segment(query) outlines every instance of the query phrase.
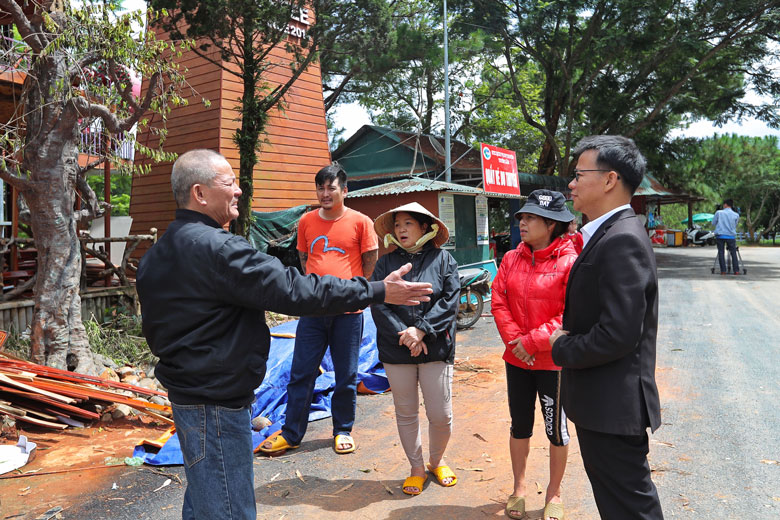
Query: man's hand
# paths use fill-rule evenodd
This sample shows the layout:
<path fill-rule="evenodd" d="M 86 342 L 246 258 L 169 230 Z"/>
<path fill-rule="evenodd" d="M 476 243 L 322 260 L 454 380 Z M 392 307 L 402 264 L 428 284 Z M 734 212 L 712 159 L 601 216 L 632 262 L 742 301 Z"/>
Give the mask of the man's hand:
<path fill-rule="evenodd" d="M 535 356 L 529 355 L 522 344 L 520 337 L 510 341 L 508 345 L 515 345 L 511 352 L 521 361 L 531 366 L 533 365 L 535 360 Z"/>
<path fill-rule="evenodd" d="M 554 331 L 553 332 L 549 339 L 549 343 L 551 347 L 552 347 L 557 339 L 563 335 L 568 335 L 570 331 L 567 331 L 563 330 L 559 328 Z"/>
<path fill-rule="evenodd" d="M 404 281 L 402 277 L 412 269 L 412 263 L 408 263 L 389 274 L 383 281 L 385 288 L 385 298 L 383 302 L 398 305 L 417 305 L 421 302 L 425 302 L 430 301 L 430 297 L 426 295 L 433 293 L 431 283 L 413 282 Z"/>

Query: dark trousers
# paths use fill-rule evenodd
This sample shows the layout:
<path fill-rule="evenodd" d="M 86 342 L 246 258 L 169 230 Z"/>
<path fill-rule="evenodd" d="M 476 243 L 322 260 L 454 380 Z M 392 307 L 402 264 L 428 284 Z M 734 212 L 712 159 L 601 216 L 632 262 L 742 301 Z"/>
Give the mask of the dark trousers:
<path fill-rule="evenodd" d="M 608 434 L 585 429 L 577 426 L 577 433 L 584 466 L 592 487 L 595 499 L 601 518 L 605 520 L 627 520 L 631 519 L 654 520 L 664 519 L 656 488 L 651 479 L 650 468 L 647 459 L 648 449 L 648 437 L 646 433 L 637 436 Z"/>
<path fill-rule="evenodd" d="M 363 330 L 363 314 L 344 314 L 335 316 L 313 317 L 301 317 L 297 329 L 289 382 L 287 388 L 288 400 L 282 435 L 291 445 L 299 445 L 307 429 L 315 382 L 320 373 L 320 365 L 329 346 L 335 374 L 335 386 L 331 398 L 331 407 L 334 436 L 341 434 L 350 434 L 355 420 L 359 352 Z"/>
<path fill-rule="evenodd" d="M 726 273 L 728 272 L 724 255 L 724 245 L 728 250 L 732 259 L 732 263 L 733 273 L 739 273 L 739 265 L 736 244 L 736 239 L 716 238 L 716 244 L 718 252 L 718 260 L 721 273 Z"/>
<path fill-rule="evenodd" d="M 217 520 L 254 520 L 256 516 L 250 412 L 249 406 L 234 409 L 216 405 L 179 405 L 172 403 L 173 416 L 182 453 L 187 480 L 182 509 L 182 520 L 212 519 Z"/>

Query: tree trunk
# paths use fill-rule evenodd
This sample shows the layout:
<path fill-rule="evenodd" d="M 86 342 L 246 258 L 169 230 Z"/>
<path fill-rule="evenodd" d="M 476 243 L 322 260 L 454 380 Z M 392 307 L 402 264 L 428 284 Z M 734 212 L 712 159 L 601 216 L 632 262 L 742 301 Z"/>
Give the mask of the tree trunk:
<path fill-rule="evenodd" d="M 72 145 L 64 149 L 73 151 L 56 154 L 61 158 L 49 169 L 38 169 L 38 180 L 22 193 L 30 209 L 31 224 L 37 250 L 38 274 L 34 290 L 35 303 L 31 329 L 31 352 L 33 361 L 60 369 L 71 370 L 94 375 L 99 373 L 91 353 L 81 315 L 81 302 L 79 291 L 81 272 L 81 253 L 74 207 L 75 201 L 74 184 L 69 180 L 74 177 L 77 164 L 77 149 Z"/>
<path fill-rule="evenodd" d="M 251 226 L 252 218 L 253 182 L 254 168 L 258 161 L 257 157 L 260 134 L 265 126 L 267 115 L 260 106 L 257 91 L 256 79 L 258 68 L 256 53 L 252 37 L 255 27 L 252 20 L 244 20 L 243 46 L 244 57 L 240 67 L 242 68 L 243 90 L 241 101 L 241 127 L 237 129 L 234 135 L 234 141 L 237 145 L 239 150 L 239 186 L 242 192 L 238 202 L 239 215 L 236 220 L 234 232 L 238 235 L 248 238 Z"/>

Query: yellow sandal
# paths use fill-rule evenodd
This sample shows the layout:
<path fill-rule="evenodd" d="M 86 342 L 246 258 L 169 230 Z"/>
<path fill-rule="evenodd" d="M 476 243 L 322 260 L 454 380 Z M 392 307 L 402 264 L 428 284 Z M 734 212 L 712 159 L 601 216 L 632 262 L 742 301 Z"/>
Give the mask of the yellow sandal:
<path fill-rule="evenodd" d="M 408 476 L 405 480 L 402 486 L 402 490 L 405 494 L 415 496 L 421 494 L 425 483 L 428 479 L 426 477 L 416 476 Z M 418 490 L 416 492 L 412 491 L 407 491 L 407 488 L 415 488 Z"/>
<path fill-rule="evenodd" d="M 284 453 L 289 449 L 294 449 L 299 448 L 299 445 L 291 445 L 281 434 L 281 429 L 267 438 L 255 449 L 255 453 L 260 452 L 269 455 L 280 455 Z M 262 446 L 267 442 L 271 442 L 271 446 L 269 449 Z"/>
<path fill-rule="evenodd" d="M 450 467 L 446 465 L 441 465 L 435 468 L 431 464 L 427 464 L 427 468 L 436 478 L 440 485 L 445 487 L 449 487 L 454 486 L 457 482 L 457 477 Z M 442 481 L 446 478 L 451 478 L 451 481 L 449 483 L 445 483 Z"/>
<path fill-rule="evenodd" d="M 346 454 L 354 452 L 356 449 L 356 444 L 351 435 L 339 434 L 334 437 L 334 451 L 338 454 Z M 348 444 L 351 446 L 349 448 L 341 449 L 338 446 L 342 444 Z"/>

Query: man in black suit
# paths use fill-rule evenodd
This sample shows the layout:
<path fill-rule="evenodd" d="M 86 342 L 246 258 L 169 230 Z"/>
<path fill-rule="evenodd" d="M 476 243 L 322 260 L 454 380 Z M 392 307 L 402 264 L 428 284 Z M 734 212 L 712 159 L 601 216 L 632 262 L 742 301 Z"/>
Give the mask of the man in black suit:
<path fill-rule="evenodd" d="M 554 363 L 562 367 L 562 402 L 566 415 L 576 426 L 581 454 L 601 517 L 605 519 L 662 519 L 663 515 L 656 489 L 651 479 L 648 461 L 648 426 L 654 431 L 660 426 L 660 407 L 655 378 L 658 289 L 655 257 L 647 234 L 630 205 L 630 201 L 644 174 L 645 160 L 632 140 L 618 136 L 592 136 L 581 139 L 574 151 L 577 161 L 574 178 L 569 185 L 575 209 L 585 214 L 590 221 L 582 229 L 585 247 L 570 272 L 562 326 L 550 338 Z"/>

